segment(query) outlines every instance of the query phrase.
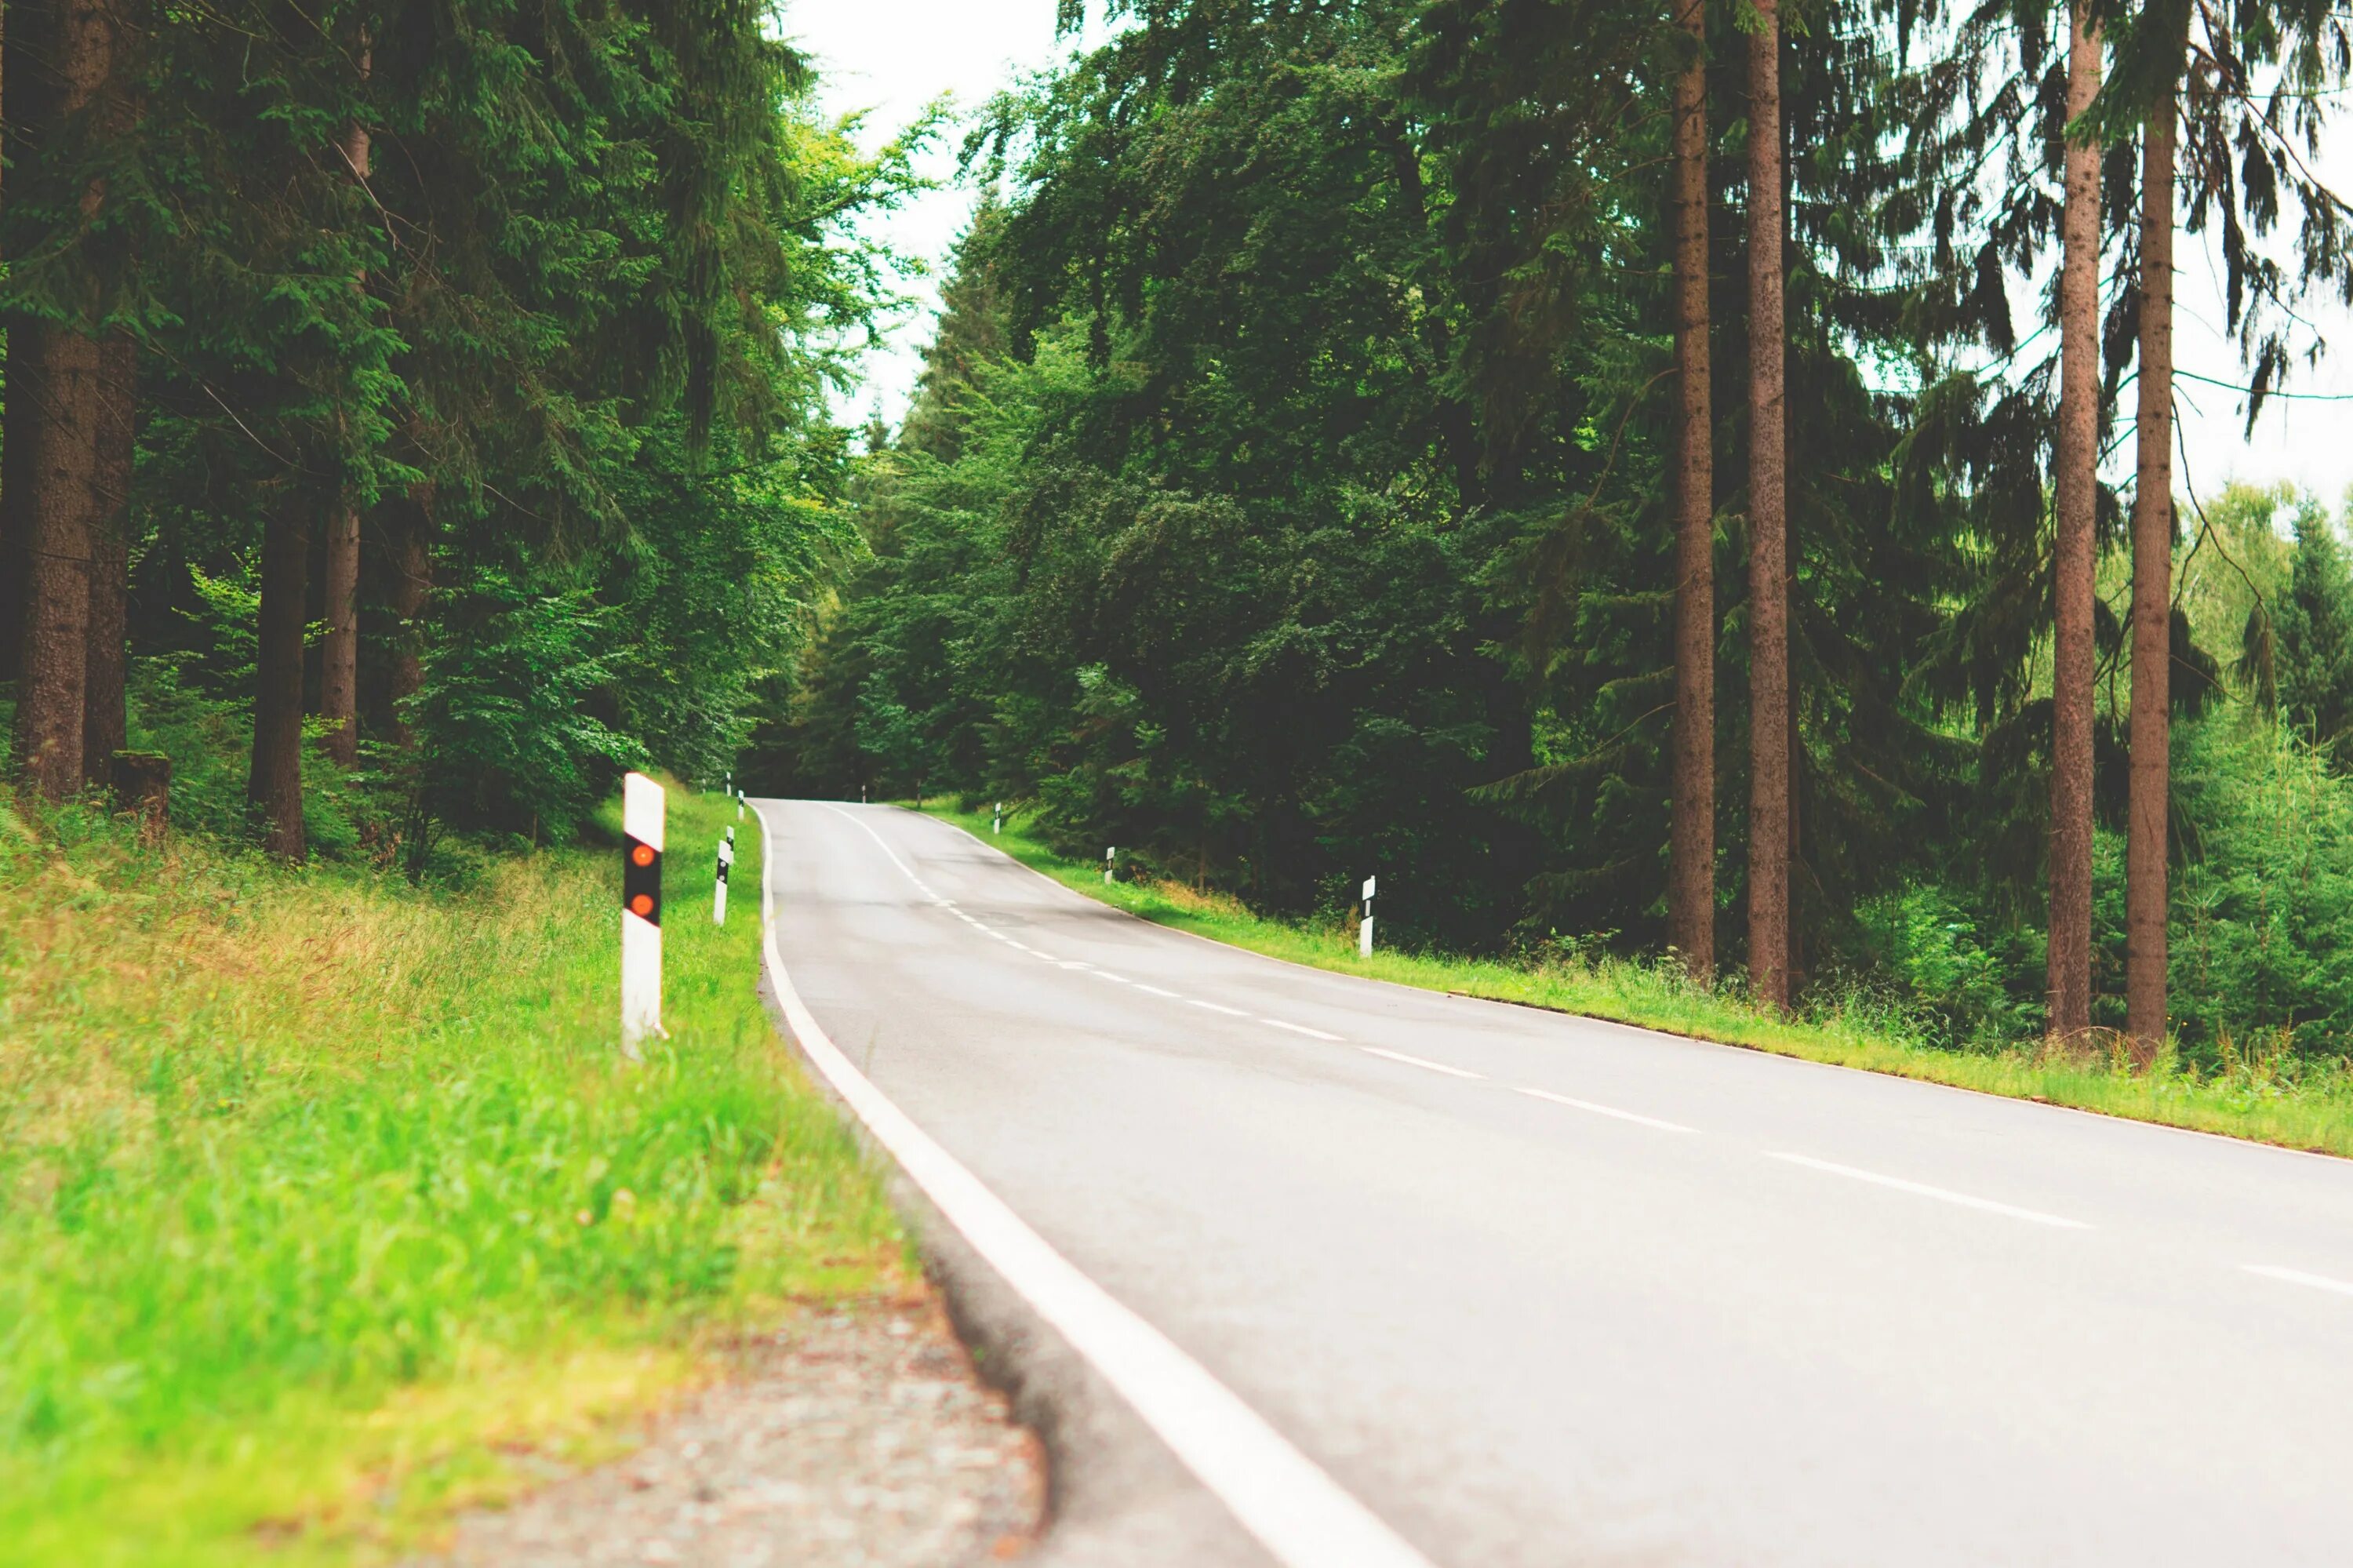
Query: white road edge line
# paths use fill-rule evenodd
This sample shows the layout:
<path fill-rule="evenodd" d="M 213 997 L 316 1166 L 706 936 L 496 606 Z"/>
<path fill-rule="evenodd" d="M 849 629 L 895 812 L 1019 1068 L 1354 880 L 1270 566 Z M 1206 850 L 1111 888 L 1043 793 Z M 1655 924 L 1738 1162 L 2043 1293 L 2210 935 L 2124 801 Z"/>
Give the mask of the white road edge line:
<path fill-rule="evenodd" d="M 1766 1157 L 1958 1205 L 2058 1228 L 2092 1229 L 2088 1223 L 1981 1198 L 1903 1179 L 1850 1167 L 1793 1152 L 1766 1150 Z"/>
<path fill-rule="evenodd" d="M 1271 1017 L 1262 1017 L 1258 1021 L 1263 1023 L 1325 1042 L 1345 1043 L 1345 1037 Z"/>
<path fill-rule="evenodd" d="M 1244 1011 L 1198 999 L 1186 999 L 1188 1004 L 1209 1011 L 1234 1017 L 1246 1017 L 1250 1016 Z"/>
<path fill-rule="evenodd" d="M 2275 1266 L 2242 1264 L 2243 1271 L 2269 1278 L 2347 1296 L 2353 1296 L 2353 1283 Z"/>
<path fill-rule="evenodd" d="M 791 985 L 776 940 L 770 827 L 762 810 L 764 956 L 770 980 L 802 1050 L 875 1138 L 979 1255 L 1118 1392 L 1177 1457 L 1284 1568 L 1434 1568 L 1433 1564 L 1163 1334 L 1087 1277 L 888 1099 L 830 1041 Z"/>
<path fill-rule="evenodd" d="M 1695 1133 L 1696 1129 L 1687 1126 L 1566 1096 L 1538 1088 L 1521 1086 L 1514 1091 L 1519 1094 L 1574 1108 L 1662 1130 L 1680 1133 Z"/>
<path fill-rule="evenodd" d="M 1134 982 L 1135 989 L 1142 992 L 1167 999 L 1178 999 L 1178 993 L 1140 982 Z"/>
<path fill-rule="evenodd" d="M 1398 1052 L 1377 1047 L 1359 1045 L 1358 1050 L 1392 1061 L 1457 1077 L 1484 1081 L 1485 1075 Z"/>

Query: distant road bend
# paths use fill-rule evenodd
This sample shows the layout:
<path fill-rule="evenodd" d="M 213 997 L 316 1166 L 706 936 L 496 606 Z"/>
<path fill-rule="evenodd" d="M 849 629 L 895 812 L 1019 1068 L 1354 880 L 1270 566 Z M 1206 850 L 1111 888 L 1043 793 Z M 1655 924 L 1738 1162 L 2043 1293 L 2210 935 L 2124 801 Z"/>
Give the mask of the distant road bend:
<path fill-rule="evenodd" d="M 1202 1540 L 1197 1560 L 1314 1568 L 1717 1564 L 2347 1563 L 2353 1539 L 2353 1164 L 1306 970 L 1149 926 L 1059 887 L 944 822 L 885 807 L 765 800 L 776 950 L 813 1023 L 974 1187 L 975 1213 L 1000 1199 L 1008 1234 L 1034 1232 L 1108 1355 L 1159 1360 L 1137 1376 L 1227 1456 L 1193 1467 L 1250 1531 Z"/>

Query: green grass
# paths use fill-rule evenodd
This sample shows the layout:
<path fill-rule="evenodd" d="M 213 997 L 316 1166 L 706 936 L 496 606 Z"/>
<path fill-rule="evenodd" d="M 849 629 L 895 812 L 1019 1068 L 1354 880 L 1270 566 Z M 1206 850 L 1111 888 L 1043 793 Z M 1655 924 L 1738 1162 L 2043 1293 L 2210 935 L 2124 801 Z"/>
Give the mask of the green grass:
<path fill-rule="evenodd" d="M 339 1563 L 381 1560 L 433 1533 L 454 1506 L 515 1489 L 523 1449 L 588 1458 L 622 1441 L 622 1421 L 707 1374 L 724 1339 L 786 1302 L 903 1293 L 915 1277 L 904 1236 L 846 1129 L 791 1066 L 757 1000 L 759 836 L 745 823 L 727 928 L 709 922 L 712 847 L 733 808 L 673 789 L 668 867 L 666 1041 L 633 1067 L 617 1054 L 617 853 L 580 849 L 483 862 L 466 888 L 431 892 L 356 869 L 284 870 L 190 837 L 143 851 L 124 823 L 77 808 L 37 825 L 0 812 L 0 1563 L 57 1564 Z"/>
<path fill-rule="evenodd" d="M 2314 1064 L 2280 1056 L 2233 1055 L 2219 1072 L 2200 1074 L 2167 1057 L 2152 1069 L 2132 1072 L 2119 1057 L 2050 1052 L 2037 1046 L 1959 1050 L 1930 1044 L 1930 1031 L 1894 1007 L 1859 994 L 1816 1000 L 1799 1016 L 1773 1016 L 1728 991 L 1701 989 L 1664 966 L 1609 959 L 1514 962 L 1385 949 L 1360 959 L 1353 934 L 1336 923 L 1293 923 L 1257 916 L 1236 899 L 1171 882 L 1103 884 L 1101 863 L 1067 861 L 1012 822 L 993 838 L 987 815 L 933 805 L 925 812 L 953 822 L 1075 890 L 1162 925 L 1299 964 L 1406 985 L 1623 1022 L 1745 1048 L 2341 1156 L 2353 1156 L 2353 1073 L 2343 1064 Z"/>

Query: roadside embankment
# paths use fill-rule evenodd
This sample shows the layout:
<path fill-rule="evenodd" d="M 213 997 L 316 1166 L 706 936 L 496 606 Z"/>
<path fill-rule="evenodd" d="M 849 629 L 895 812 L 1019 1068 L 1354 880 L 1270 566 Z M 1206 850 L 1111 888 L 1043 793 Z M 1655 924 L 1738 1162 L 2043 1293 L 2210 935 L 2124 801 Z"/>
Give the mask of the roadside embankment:
<path fill-rule="evenodd" d="M 479 857 L 456 885 L 422 888 L 355 867 L 287 868 L 186 835 L 144 849 L 129 821 L 77 807 L 35 823 L 0 817 L 0 1562 L 84 1564 L 377 1562 L 441 1540 L 451 1518 L 632 1450 L 661 1411 L 687 1422 L 748 1366 L 788 1404 L 796 1363 L 778 1326 L 812 1323 L 880 1342 L 931 1300 L 901 1225 L 849 1132 L 800 1075 L 760 1004 L 757 906 L 711 924 L 712 852 L 733 809 L 672 789 L 664 1041 L 631 1067 L 616 1052 L 614 852 L 577 848 Z M 759 834 L 739 832 L 736 884 L 759 885 Z M 871 1356 L 874 1400 L 896 1387 L 887 1356 Z"/>

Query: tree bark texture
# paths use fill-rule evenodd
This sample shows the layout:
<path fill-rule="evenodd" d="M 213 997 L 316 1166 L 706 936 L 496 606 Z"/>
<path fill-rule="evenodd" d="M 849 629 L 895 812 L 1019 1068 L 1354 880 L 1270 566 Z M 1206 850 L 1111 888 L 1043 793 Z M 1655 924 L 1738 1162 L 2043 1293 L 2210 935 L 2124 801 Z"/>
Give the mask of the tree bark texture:
<path fill-rule="evenodd" d="M 0 430 L 0 683 L 16 681 L 21 659 L 27 568 L 20 509 L 30 487 L 18 478 L 31 443 L 12 439 Z M 8 395 L 18 389 L 17 373 L 10 368 L 10 347 L 0 343 L 0 400 L 14 405 Z"/>
<path fill-rule="evenodd" d="M 127 747 L 127 606 L 129 581 L 129 500 L 134 455 L 136 347 L 126 336 L 116 333 L 100 341 L 94 514 L 90 537 L 81 774 L 86 784 L 102 788 L 111 786 L 114 755 Z"/>
<path fill-rule="evenodd" d="M 395 623 L 390 661 L 390 692 L 396 740 L 403 748 L 413 747 L 416 738 L 401 713 L 401 705 L 421 689 L 423 682 L 420 623 L 431 588 L 430 534 L 431 493 L 428 485 L 415 484 L 394 510 L 397 520 L 392 542 L 392 609 Z"/>
<path fill-rule="evenodd" d="M 2144 138 L 2137 486 L 2133 519 L 2133 582 L 2129 798 L 2127 847 L 2127 1031 L 2134 1057 L 2146 1065 L 2165 1041 L 2168 1017 L 2168 858 L 2169 803 L 2170 627 L 2174 526 L 2171 485 L 2176 106 L 2170 94 L 2153 111 Z"/>
<path fill-rule="evenodd" d="M 345 768 L 357 765 L 357 667 L 360 518 L 356 508 L 343 503 L 328 517 L 323 561 L 322 608 L 325 628 L 322 648 L 321 715 L 335 726 L 325 737 L 325 751 Z"/>
<path fill-rule="evenodd" d="M 268 853 L 290 861 L 301 859 L 306 848 L 301 788 L 301 748 L 303 709 L 303 640 L 308 548 L 303 497 L 287 496 L 271 505 L 264 524 L 255 720 L 248 797 L 260 822 Z"/>
<path fill-rule="evenodd" d="M 1767 1007 L 1786 1008 L 1788 999 L 1789 719 L 1786 548 L 1785 372 L 1781 123 L 1778 71 L 1778 0 L 1758 0 L 1756 30 L 1747 36 L 1750 114 L 1747 224 L 1750 355 L 1749 593 L 1751 784 L 1748 891 L 1749 969 L 1753 995 Z"/>
<path fill-rule="evenodd" d="M 2059 286 L 2062 396 L 2056 447 L 2052 794 L 2047 1032 L 2054 1041 L 2076 1036 L 2090 1027 L 2094 671 L 2094 619 L 2098 376 L 2099 154 L 2098 145 L 2072 132 L 2099 91 L 2101 44 L 2089 18 L 2089 0 L 2075 0 L 2072 9 L 2067 108 L 2071 132 L 2064 155 L 2063 252 Z"/>
<path fill-rule="evenodd" d="M 333 725 L 324 742 L 329 756 L 346 768 L 357 765 L 357 728 L 358 587 L 360 571 L 360 519 L 357 510 L 346 500 L 340 502 L 327 520 L 322 567 L 322 596 L 325 631 L 322 651 L 321 715 Z M 365 180 L 369 175 L 371 139 L 365 126 L 353 124 L 343 150 L 355 179 Z M 364 286 L 363 278 L 354 280 L 354 288 Z"/>
<path fill-rule="evenodd" d="M 1711 379 L 1705 37 L 1704 0 L 1682 0 L 1677 21 L 1692 38 L 1694 59 L 1675 80 L 1673 155 L 1675 349 L 1680 400 L 1676 449 L 1675 712 L 1673 723 L 1669 895 L 1669 939 L 1694 980 L 1710 980 L 1715 967 L 1715 667 L 1716 628 L 1714 574 L 1714 446 Z"/>
<path fill-rule="evenodd" d="M 23 564 L 14 753 L 25 786 L 53 800 L 69 796 L 82 783 L 92 539 L 103 512 L 100 456 L 104 352 L 97 339 L 55 323 L 20 318 L 11 321 L 6 474 L 19 493 L 7 502 Z M 15 46 L 7 51 L 7 152 L 19 172 L 32 165 L 62 121 L 90 107 L 110 80 L 118 18 L 106 0 L 50 0 L 11 8 Z M 105 194 L 95 185 L 80 196 L 86 212 L 95 213 Z"/>

